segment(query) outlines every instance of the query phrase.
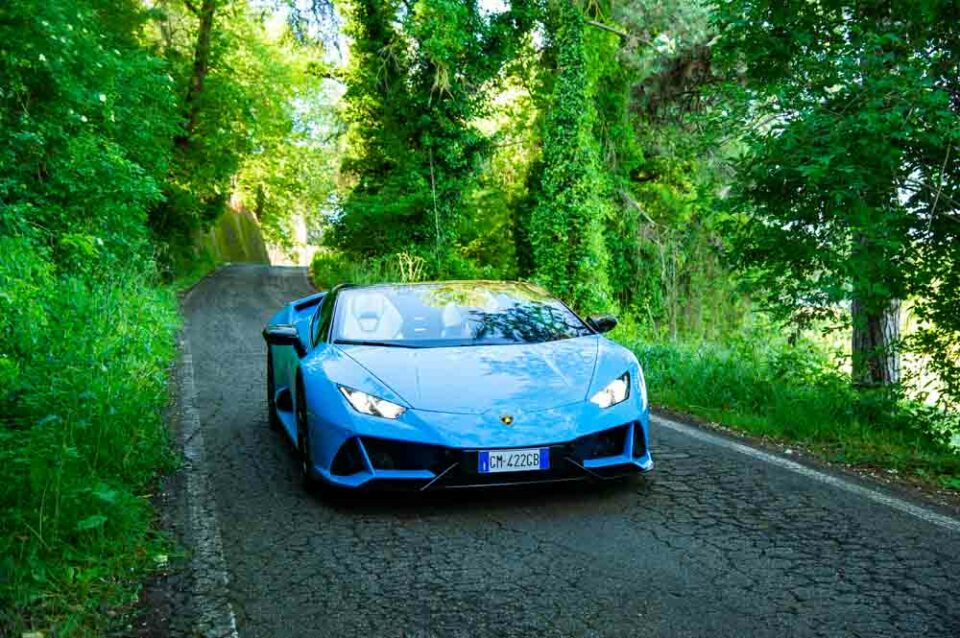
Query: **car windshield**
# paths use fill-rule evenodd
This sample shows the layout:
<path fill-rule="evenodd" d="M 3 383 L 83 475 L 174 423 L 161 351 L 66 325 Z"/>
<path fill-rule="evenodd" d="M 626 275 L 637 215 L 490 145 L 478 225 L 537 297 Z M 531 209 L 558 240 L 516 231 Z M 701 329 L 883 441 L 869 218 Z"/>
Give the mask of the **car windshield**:
<path fill-rule="evenodd" d="M 528 284 L 492 282 L 454 282 L 401 285 L 387 285 L 344 289 L 338 294 L 333 333 L 335 343 L 408 347 L 432 347 L 499 344 L 538 343 L 589 335 L 593 332 L 566 306 L 540 289 Z"/>

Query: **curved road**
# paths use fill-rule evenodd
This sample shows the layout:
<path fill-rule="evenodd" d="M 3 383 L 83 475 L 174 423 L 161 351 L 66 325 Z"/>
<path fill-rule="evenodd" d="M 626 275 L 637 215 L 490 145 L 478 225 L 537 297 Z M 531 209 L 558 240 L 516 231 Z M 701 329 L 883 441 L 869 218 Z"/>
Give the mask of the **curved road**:
<path fill-rule="evenodd" d="M 301 489 L 294 454 L 265 421 L 263 324 L 284 302 L 311 292 L 302 269 L 232 265 L 202 282 L 187 298 L 179 421 L 187 462 L 170 487 L 167 521 L 193 554 L 189 566 L 152 590 L 154 631 L 171 635 L 282 638 L 301 636 L 755 636 L 960 636 L 960 523 L 945 517 L 928 520 L 899 500 L 891 507 L 881 494 L 838 481 L 834 485 L 723 444 L 724 438 L 691 436 L 692 429 L 654 422 L 653 447 L 658 467 L 653 475 L 622 484 L 411 497 L 402 495 L 331 501 L 309 496 Z"/>

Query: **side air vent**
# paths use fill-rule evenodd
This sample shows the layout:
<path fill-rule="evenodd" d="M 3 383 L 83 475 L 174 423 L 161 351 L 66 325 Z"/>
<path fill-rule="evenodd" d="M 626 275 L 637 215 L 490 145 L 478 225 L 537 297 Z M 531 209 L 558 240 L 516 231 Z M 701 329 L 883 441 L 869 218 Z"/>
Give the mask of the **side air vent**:
<path fill-rule="evenodd" d="M 579 439 L 574 443 L 579 456 L 584 459 L 592 459 L 617 456 L 624 454 L 627 435 L 628 425 L 623 425 L 586 436 Z"/>
<path fill-rule="evenodd" d="M 364 470 L 364 466 L 362 457 L 357 438 L 351 438 L 344 443 L 340 448 L 335 457 L 331 468 L 331 472 L 336 475 L 343 476 L 348 476 Z"/>
<path fill-rule="evenodd" d="M 644 456 L 646 453 L 646 443 L 642 426 L 641 426 L 640 422 L 634 422 L 633 427 L 633 457 L 638 458 Z"/>

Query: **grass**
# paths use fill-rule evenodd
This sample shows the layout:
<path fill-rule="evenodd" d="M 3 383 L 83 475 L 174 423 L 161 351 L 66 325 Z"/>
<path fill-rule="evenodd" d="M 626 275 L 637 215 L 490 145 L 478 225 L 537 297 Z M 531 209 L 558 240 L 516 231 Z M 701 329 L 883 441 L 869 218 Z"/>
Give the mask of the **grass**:
<path fill-rule="evenodd" d="M 139 273 L 56 272 L 45 252 L 13 237 L 0 239 L 0 421 L 0 636 L 37 630 L 55 636 L 95 636 L 104 634 L 137 600 L 140 583 L 167 551 L 167 542 L 151 529 L 154 513 L 149 500 L 159 472 L 173 465 L 164 415 L 168 400 L 167 379 L 176 352 L 174 338 L 179 322 L 175 295 L 171 289 L 158 287 Z"/>
<path fill-rule="evenodd" d="M 829 363 L 809 343 L 791 347 L 771 335 L 755 335 L 734 339 L 725 344 L 663 342 L 644 340 L 628 329 L 613 335 L 633 350 L 643 364 L 652 404 L 778 441 L 799 443 L 831 461 L 887 469 L 949 489 L 960 489 L 960 455 L 947 444 L 949 433 L 956 430 L 958 415 L 943 413 L 890 393 L 865 393 L 854 390 L 844 375 L 831 370 Z"/>
<path fill-rule="evenodd" d="M 406 253 L 400 253 L 384 258 L 353 261 L 345 259 L 338 253 L 328 250 L 320 250 L 314 256 L 309 269 L 311 281 L 320 290 L 327 290 L 340 283 L 367 284 L 390 282 L 413 282 L 423 280 L 426 274 L 426 263 L 423 258 Z"/>

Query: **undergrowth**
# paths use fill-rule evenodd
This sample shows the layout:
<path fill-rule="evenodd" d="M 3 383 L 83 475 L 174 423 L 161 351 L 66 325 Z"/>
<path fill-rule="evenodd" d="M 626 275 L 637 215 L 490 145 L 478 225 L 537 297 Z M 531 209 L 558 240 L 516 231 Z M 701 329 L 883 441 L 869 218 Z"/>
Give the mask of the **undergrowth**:
<path fill-rule="evenodd" d="M 949 446 L 951 434 L 960 431 L 957 415 L 911 400 L 898 390 L 864 392 L 853 389 L 848 378 L 833 366 L 826 355 L 813 344 L 802 340 L 792 345 L 777 335 L 762 331 L 732 337 L 722 344 L 644 339 L 630 321 L 612 335 L 634 351 L 643 366 L 652 404 L 781 442 L 799 442 L 829 460 L 915 476 L 947 488 L 960 489 L 960 455 Z"/>
<path fill-rule="evenodd" d="M 0 526 L 0 635 L 40 630 L 59 636 L 101 635 L 116 616 L 136 601 L 140 581 L 165 552 L 165 542 L 151 528 L 153 511 L 148 501 L 158 473 L 173 463 L 163 413 L 168 400 L 167 377 L 176 350 L 173 337 L 178 325 L 175 295 L 170 290 L 152 285 L 145 275 L 114 270 L 109 275 L 54 268 L 47 252 L 20 238 L 0 236 Z"/>

